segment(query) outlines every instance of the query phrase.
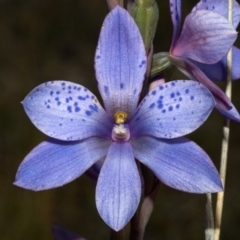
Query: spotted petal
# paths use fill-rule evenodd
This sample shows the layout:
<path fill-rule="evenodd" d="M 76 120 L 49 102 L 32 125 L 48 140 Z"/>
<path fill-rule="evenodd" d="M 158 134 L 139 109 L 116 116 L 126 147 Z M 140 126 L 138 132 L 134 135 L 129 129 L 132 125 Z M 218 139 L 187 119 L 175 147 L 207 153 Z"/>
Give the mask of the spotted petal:
<path fill-rule="evenodd" d="M 208 88 L 208 89 L 213 95 L 216 102 L 216 106 L 217 110 L 227 117 L 235 121 L 240 121 L 240 116 L 237 110 L 230 100 L 223 91 L 208 78 L 203 72 L 190 61 L 187 59 L 175 58 L 171 57 L 171 60 L 172 64 L 178 67 L 180 71 L 181 71 L 189 77 L 189 78 L 194 79 L 198 81 Z"/>
<path fill-rule="evenodd" d="M 170 139 L 157 139 L 149 137 L 140 137 L 142 138 L 135 139 L 131 141 L 133 148 L 135 157 L 153 171 L 156 176 L 164 183 L 169 186 L 176 189 L 188 192 L 197 193 L 206 193 L 222 191 L 222 184 L 218 173 L 216 169 L 207 154 L 197 145 L 195 143 L 184 138 Z"/>
<path fill-rule="evenodd" d="M 130 115 L 137 105 L 144 78 L 144 75 L 146 71 L 146 57 L 145 50 L 141 35 L 134 21 L 127 11 L 120 7 L 116 7 L 105 19 L 99 40 L 95 58 L 96 75 L 99 85 L 99 89 L 104 102 L 106 111 L 112 116 L 116 111 L 121 110 L 126 112 Z"/>
<path fill-rule="evenodd" d="M 215 64 L 205 64 L 194 61 L 194 64 L 198 66 L 205 74 L 210 80 L 215 81 L 227 81 L 227 61 L 225 56 L 222 60 Z M 235 80 L 240 78 L 240 69 L 239 65 L 240 61 L 240 49 L 236 47 L 233 47 L 232 50 L 233 50 L 232 73 L 232 79 Z"/>
<path fill-rule="evenodd" d="M 128 142 L 122 143 L 113 142 L 110 147 L 108 154 L 100 173 L 97 184 L 96 191 L 96 200 L 97 208 L 101 216 L 106 223 L 113 229 L 117 231 L 123 228 L 131 218 L 135 212 L 139 203 L 141 194 L 141 185 L 140 178 L 137 166 L 134 158 L 132 148 Z"/>
<path fill-rule="evenodd" d="M 71 82 L 63 81 L 53 81 L 51 82 L 45 83 L 37 87 L 24 99 L 23 104 L 25 110 L 28 116 L 35 126 L 44 133 L 49 136 L 61 140 L 79 140 L 93 136 L 102 136 L 109 137 L 111 133 L 112 124 L 107 115 L 93 94 L 87 89 L 80 85 Z"/>
<path fill-rule="evenodd" d="M 174 56 L 178 57 L 187 58 L 204 63 L 211 64 L 215 63 L 219 61 L 225 56 L 237 37 L 237 33 L 232 25 L 224 17 L 217 13 L 211 11 L 203 10 L 199 10 L 191 13 L 186 17 L 181 34 L 174 48 L 171 53 Z"/>
<path fill-rule="evenodd" d="M 208 0 L 206 1 L 201 1 L 194 7 L 192 11 L 201 10 L 208 10 L 216 12 L 228 19 L 228 0 Z M 240 7 L 237 1 L 234 0 L 233 3 L 233 24 L 235 28 L 237 28 L 240 18 Z"/>
<path fill-rule="evenodd" d="M 180 32 L 181 24 L 181 0 L 169 0 L 170 5 L 170 9 L 171 17 L 173 25 L 173 35 L 172 40 L 170 52 L 173 49 Z"/>
<path fill-rule="evenodd" d="M 179 80 L 166 83 L 152 90 L 142 101 L 134 116 L 130 121 L 131 136 L 149 135 L 164 138 L 176 138 L 190 133 L 199 127 L 207 118 L 215 105 L 213 98 L 209 91 L 200 83 L 193 81 Z"/>
<path fill-rule="evenodd" d="M 43 142 L 33 149 L 25 158 L 19 167 L 14 184 L 20 187 L 36 191 L 59 187 L 72 181 L 78 177 L 83 173 L 92 165 L 102 157 L 106 156 L 110 142 L 111 141 L 99 138 L 89 138 L 82 141 L 68 142 L 51 139 Z"/>

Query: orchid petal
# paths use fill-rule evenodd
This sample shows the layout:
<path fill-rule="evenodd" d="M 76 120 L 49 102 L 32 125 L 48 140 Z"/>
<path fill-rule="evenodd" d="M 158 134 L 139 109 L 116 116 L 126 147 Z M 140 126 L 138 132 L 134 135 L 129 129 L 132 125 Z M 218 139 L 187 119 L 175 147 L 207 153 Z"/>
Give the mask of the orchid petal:
<path fill-rule="evenodd" d="M 171 57 L 171 60 L 172 64 L 179 68 L 180 72 L 181 71 L 192 79 L 194 79 L 198 81 L 204 85 L 213 95 L 216 102 L 216 106 L 215 106 L 222 114 L 231 119 L 235 121 L 240 121 L 240 116 L 238 112 L 230 100 L 225 93 L 206 76 L 203 72 L 190 61 L 186 59 L 176 58 Z"/>
<path fill-rule="evenodd" d="M 201 10 L 208 10 L 216 12 L 228 19 L 228 0 L 209 0 L 207 1 L 201 1 L 194 7 L 192 11 Z M 238 24 L 240 20 L 240 8 L 239 4 L 235 1 L 233 1 L 233 24 L 236 29 L 238 25 Z"/>
<path fill-rule="evenodd" d="M 75 83 L 64 81 L 52 81 L 41 85 L 36 88 L 24 99 L 23 104 L 25 110 L 28 116 L 35 126 L 44 133 L 49 136 L 61 140 L 79 140 L 93 136 L 105 136 L 103 137 L 111 136 L 112 123 L 94 95 L 87 89 Z"/>
<path fill-rule="evenodd" d="M 131 218 L 135 212 L 138 206 L 140 200 L 141 192 L 141 183 L 139 174 L 137 166 L 134 158 L 132 148 L 128 142 L 122 143 L 115 142 L 111 144 L 105 161 L 100 173 L 97 184 L 96 191 L 96 204 L 100 215 L 107 224 L 113 229 L 117 231 L 123 228 L 128 222 Z"/>
<path fill-rule="evenodd" d="M 211 94 L 203 85 L 193 81 L 180 80 L 166 83 L 151 91 L 140 104 L 134 116 L 129 122 L 132 136 L 150 135 L 152 136 L 164 138 L 176 138 L 190 133 L 199 127 L 207 118 L 215 105 L 214 99 Z"/>
<path fill-rule="evenodd" d="M 104 22 L 100 36 L 96 52 L 95 61 L 96 75 L 99 85 L 99 90 L 103 99 L 106 111 L 111 115 L 120 110 L 125 112 L 130 115 L 136 108 L 139 99 L 139 95 L 141 91 L 146 69 L 147 62 L 145 50 L 141 35 L 134 21 L 127 11 L 120 7 L 117 7 L 109 13 Z"/>
<path fill-rule="evenodd" d="M 198 66 L 206 75 L 207 77 L 213 81 L 227 81 L 227 57 L 224 57 L 222 60 L 215 64 L 205 64 L 194 61 L 194 64 Z M 239 65 L 240 61 L 240 49 L 236 47 L 233 47 L 232 50 L 233 57 L 232 62 L 232 80 L 235 80 L 240 78 L 240 69 Z"/>
<path fill-rule="evenodd" d="M 54 188 L 64 185 L 74 180 L 86 171 L 87 169 L 101 158 L 105 156 L 111 141 L 94 137 L 86 139 L 83 141 L 67 142 L 51 139 L 43 142 L 33 149 L 25 158 L 19 167 L 14 184 L 20 187 L 36 191 Z"/>
<path fill-rule="evenodd" d="M 169 0 L 170 5 L 170 9 L 171 17 L 173 25 L 173 35 L 172 39 L 171 48 L 170 50 L 171 52 L 174 47 L 180 32 L 181 26 L 181 0 Z"/>
<path fill-rule="evenodd" d="M 229 22 L 228 20 L 223 17 L 219 14 L 211 11 L 203 10 L 199 10 L 190 13 L 186 18 L 183 27 L 181 34 L 172 51 L 171 55 L 178 57 L 187 58 L 204 63 L 208 64 L 212 64 L 218 62 L 225 56 L 237 37 L 237 33 L 234 28 Z"/>
<path fill-rule="evenodd" d="M 162 182 L 171 187 L 183 191 L 195 193 L 206 193 L 222 191 L 222 186 L 219 174 L 208 156 L 200 147 L 193 142 L 184 138 L 170 139 L 157 139 L 145 136 L 140 138 L 131 140 L 135 157 L 136 158 L 153 171 L 153 172 Z"/>

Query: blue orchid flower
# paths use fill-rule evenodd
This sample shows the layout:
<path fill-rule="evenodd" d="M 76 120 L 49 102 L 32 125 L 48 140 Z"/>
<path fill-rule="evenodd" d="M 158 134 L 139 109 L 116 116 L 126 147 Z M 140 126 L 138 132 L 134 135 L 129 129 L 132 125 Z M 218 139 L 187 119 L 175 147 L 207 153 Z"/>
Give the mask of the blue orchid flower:
<path fill-rule="evenodd" d="M 54 81 L 45 83 L 37 87 L 24 99 L 23 104 L 25 111 L 35 126 L 51 138 L 41 143 L 28 154 L 19 167 L 16 177 L 15 185 L 36 191 L 58 187 L 70 182 L 77 178 L 99 160 L 105 159 L 97 180 L 96 193 L 96 203 L 99 213 L 105 222 L 113 229 L 117 231 L 123 228 L 131 218 L 137 209 L 141 196 L 141 179 L 138 164 L 135 159 L 149 167 L 160 180 L 167 185 L 179 190 L 195 193 L 217 192 L 222 190 L 221 182 L 216 169 L 206 153 L 193 142 L 182 137 L 198 128 L 206 119 L 215 105 L 213 97 L 205 87 L 196 81 L 173 81 L 154 89 L 138 104 L 146 70 L 146 58 L 144 45 L 137 26 L 129 14 L 122 7 L 117 7 L 107 15 L 102 28 L 95 56 L 95 66 L 99 89 L 105 106 L 105 111 L 101 106 L 96 97 L 87 89 L 80 85 L 65 81 Z"/>
<path fill-rule="evenodd" d="M 174 28 L 172 42 L 170 50 L 170 56 L 171 63 L 175 66 L 191 79 L 194 79 L 200 82 L 208 88 L 215 98 L 217 110 L 227 117 L 236 121 L 240 121 L 240 115 L 225 93 L 208 78 L 195 62 L 202 64 L 215 64 L 222 60 L 232 46 L 237 37 L 237 33 L 233 25 L 223 16 L 213 11 L 205 10 L 199 7 L 198 9 L 193 11 L 187 16 L 183 25 L 181 33 L 180 34 L 181 20 L 181 0 L 170 0 L 171 15 Z M 212 8 L 220 2 L 219 0 L 215 5 L 213 3 L 209 5 Z M 209 69 L 209 71 L 214 71 L 214 69 Z"/>
<path fill-rule="evenodd" d="M 227 77 L 227 60 L 226 56 L 218 62 L 214 64 L 205 64 L 198 62 L 194 61 L 194 62 L 208 77 L 210 79 L 213 81 L 226 81 Z M 194 7 L 192 11 L 194 11 L 204 9 L 218 13 L 223 16 L 227 19 L 228 17 L 228 0 L 209 0 L 207 1 L 201 1 Z M 235 80 L 240 78 L 240 69 L 239 65 L 240 59 L 240 49 L 234 46 L 233 46 L 232 50 L 233 52 L 233 56 L 232 75 L 232 79 Z M 240 8 L 239 4 L 235 1 L 233 1 L 233 25 L 236 30 L 240 20 Z"/>

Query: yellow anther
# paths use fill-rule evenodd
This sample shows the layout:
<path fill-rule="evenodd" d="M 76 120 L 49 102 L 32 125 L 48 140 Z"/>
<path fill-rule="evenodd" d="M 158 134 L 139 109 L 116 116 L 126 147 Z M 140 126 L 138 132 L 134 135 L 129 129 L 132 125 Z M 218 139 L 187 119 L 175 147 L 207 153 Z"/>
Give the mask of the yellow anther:
<path fill-rule="evenodd" d="M 126 113 L 122 111 L 117 111 L 114 115 L 115 123 L 117 124 L 121 124 L 125 123 L 128 117 L 127 113 Z"/>

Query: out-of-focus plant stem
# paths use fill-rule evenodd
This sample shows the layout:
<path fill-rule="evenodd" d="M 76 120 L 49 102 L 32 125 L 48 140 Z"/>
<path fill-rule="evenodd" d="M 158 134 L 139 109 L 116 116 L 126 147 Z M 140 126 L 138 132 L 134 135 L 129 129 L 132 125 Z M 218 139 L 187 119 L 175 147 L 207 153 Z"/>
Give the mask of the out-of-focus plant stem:
<path fill-rule="evenodd" d="M 205 240 L 214 240 L 214 220 L 213 216 L 212 201 L 212 197 L 210 193 L 207 193 L 206 195 L 207 199 L 206 210 L 206 219 L 205 236 Z"/>
<path fill-rule="evenodd" d="M 223 128 L 222 150 L 221 155 L 220 171 L 220 175 L 222 182 L 224 188 L 225 186 L 226 173 L 227 165 L 227 159 L 229 143 L 230 127 L 230 123 L 229 119 L 225 119 L 225 122 Z M 216 212 L 215 223 L 215 231 L 214 238 L 215 240 L 219 240 L 220 238 L 221 225 L 222 215 L 224 196 L 224 192 L 219 192 L 217 196 Z M 231 100 L 232 84 L 232 49 L 229 50 L 227 57 L 227 79 L 226 94 Z M 228 19 L 232 24 L 233 14 L 233 0 L 228 0 Z"/>

